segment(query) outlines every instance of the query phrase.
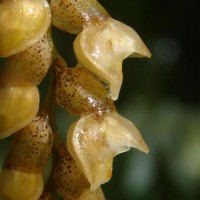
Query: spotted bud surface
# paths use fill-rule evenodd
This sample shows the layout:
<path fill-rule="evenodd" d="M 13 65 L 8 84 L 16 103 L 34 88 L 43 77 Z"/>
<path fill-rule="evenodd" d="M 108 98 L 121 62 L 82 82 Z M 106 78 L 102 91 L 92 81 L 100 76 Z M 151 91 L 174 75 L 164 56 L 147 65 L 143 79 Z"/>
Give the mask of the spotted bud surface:
<path fill-rule="evenodd" d="M 133 29 L 126 25 L 110 17 L 106 21 L 98 25 L 91 24 L 85 27 L 81 33 L 77 36 L 74 42 L 74 49 L 77 59 L 83 66 L 87 68 L 91 71 L 110 86 L 110 90 L 111 96 L 113 100 L 117 100 L 121 86 L 123 78 L 122 71 L 122 61 L 129 56 L 142 57 L 150 57 L 151 53 L 145 45 L 139 36 Z"/>
<path fill-rule="evenodd" d="M 23 86 L 19 87 L 3 87 L 5 88 L 0 87 L 0 139 L 8 136 L 16 132 L 30 123 L 36 115 L 38 111 L 39 107 L 39 92 L 37 87 L 35 86 Z"/>
<path fill-rule="evenodd" d="M 67 143 L 68 149 L 70 153 L 86 177 L 89 182 L 91 186 L 91 190 L 95 190 L 102 184 L 110 180 L 112 173 L 112 168 L 113 158 L 118 154 L 128 151 L 131 147 L 136 148 L 146 153 L 148 152 L 148 148 L 143 139 L 141 135 L 133 123 L 121 116 L 115 112 L 105 114 L 102 118 L 96 119 L 93 115 L 89 115 L 82 117 L 70 127 L 67 137 Z"/>
<path fill-rule="evenodd" d="M 69 112 L 75 115 L 81 116 L 88 114 L 93 113 L 97 115 L 101 115 L 105 113 L 115 109 L 113 102 L 108 94 L 108 92 L 103 85 L 95 76 L 91 74 L 89 70 L 81 66 L 73 67 L 75 68 L 70 68 L 58 66 L 56 71 L 57 77 L 56 94 L 57 102 Z"/>
<path fill-rule="evenodd" d="M 54 177 L 54 181 L 56 185 L 59 192 L 63 198 L 65 200 L 105 200 L 104 195 L 101 189 L 102 188 L 100 188 L 95 191 L 91 191 L 90 189 L 90 185 L 77 165 L 70 155 L 68 153 L 64 151 L 62 155 L 60 155 L 60 158 L 58 163 L 55 169 Z"/>
<path fill-rule="evenodd" d="M 42 192 L 43 188 L 43 179 L 41 174 L 30 173 L 19 171 L 6 169 L 2 169 L 0 173 L 0 199 L 3 200 L 38 200 L 39 197 Z"/>
<path fill-rule="evenodd" d="M 9 152 L 4 162 L 3 168 L 4 167 L 5 168 L 18 170 L 19 171 L 23 171 L 31 173 L 35 172 L 36 173 L 42 173 L 47 164 L 51 151 L 53 143 L 53 134 L 51 128 L 49 124 L 49 119 L 48 115 L 39 115 L 34 118 L 31 123 L 29 123 L 26 127 L 15 133 L 11 147 Z"/>
<path fill-rule="evenodd" d="M 64 31 L 76 34 L 80 32 L 84 27 L 86 24 L 90 24 L 90 23 L 94 24 L 99 22 L 105 20 L 109 15 L 104 8 L 100 5 L 98 1 L 94 0 L 51 0 L 50 4 L 53 16 L 52 20 L 52 24 L 58 28 Z"/>
<path fill-rule="evenodd" d="M 16 86 L 23 85 L 39 85 L 47 73 L 52 62 L 52 54 L 50 45 L 46 35 L 44 37 L 27 49 L 26 50 L 12 56 L 8 58 L 1 76 L 4 77 L 2 85 Z"/>
<path fill-rule="evenodd" d="M 0 57 L 6 57 L 20 52 L 24 50 L 42 38 L 47 31 L 51 21 L 51 13 L 49 5 L 46 0 L 4 0 L 0 2 Z"/>

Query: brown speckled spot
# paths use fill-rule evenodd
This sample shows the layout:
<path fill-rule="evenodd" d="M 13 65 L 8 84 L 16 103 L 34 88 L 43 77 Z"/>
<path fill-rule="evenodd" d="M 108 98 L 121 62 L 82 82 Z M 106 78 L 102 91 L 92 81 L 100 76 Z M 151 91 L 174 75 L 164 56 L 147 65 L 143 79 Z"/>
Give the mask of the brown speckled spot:
<path fill-rule="evenodd" d="M 58 65 L 56 75 L 57 73 L 57 86 L 56 88 L 57 102 L 69 112 L 72 114 L 80 116 L 93 113 L 100 117 L 104 112 L 109 112 L 115 108 L 113 102 L 108 94 L 108 92 L 105 88 L 103 84 L 93 75 L 86 68 L 79 66 L 72 68 L 68 68 Z"/>
<path fill-rule="evenodd" d="M 47 163 L 51 150 L 53 143 L 53 136 L 51 128 L 49 124 L 49 120 L 47 115 L 42 115 L 44 116 L 38 116 L 26 127 L 22 129 L 18 132 L 15 135 L 9 152 L 5 160 L 3 168 L 15 169 L 20 171 L 31 172 L 42 172 Z"/>
<path fill-rule="evenodd" d="M 3 71 L 4 83 L 4 85 L 10 86 L 31 85 L 39 85 L 47 73 L 52 62 L 52 55 L 50 46 L 48 41 L 47 36 L 44 36 L 42 40 L 39 41 L 24 51 L 18 54 L 11 56 L 8 58 Z"/>
<path fill-rule="evenodd" d="M 97 23 L 101 21 L 106 19 L 109 15 L 104 8 L 100 5 L 98 1 L 94 0 L 51 0 L 50 6 L 53 14 L 53 18 L 52 21 L 53 25 L 62 30 L 68 32 L 77 34 L 78 33 L 82 30 L 85 25 L 92 23 Z"/>
<path fill-rule="evenodd" d="M 90 190 L 90 186 L 88 182 L 81 171 L 77 166 L 75 162 L 67 151 L 66 149 L 63 154 L 63 151 L 61 156 L 60 154 L 60 158 L 54 172 L 54 182 L 56 185 L 59 192 L 63 198 L 63 199 L 68 200 L 105 200 L 102 190 L 100 188 L 93 192 Z"/>

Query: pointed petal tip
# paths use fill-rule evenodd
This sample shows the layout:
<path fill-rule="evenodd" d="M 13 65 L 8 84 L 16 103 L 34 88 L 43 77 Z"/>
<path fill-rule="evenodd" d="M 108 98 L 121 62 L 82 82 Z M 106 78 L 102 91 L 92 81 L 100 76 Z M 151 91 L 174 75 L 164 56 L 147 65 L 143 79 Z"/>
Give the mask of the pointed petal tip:
<path fill-rule="evenodd" d="M 146 154 L 150 153 L 149 152 L 149 149 L 145 142 L 144 141 L 140 141 L 138 144 L 134 143 L 135 144 L 130 147 L 137 149 L 142 152 Z"/>
<path fill-rule="evenodd" d="M 149 149 L 147 145 L 145 143 L 144 146 L 139 150 L 147 154 L 149 153 Z"/>
<path fill-rule="evenodd" d="M 146 54 L 145 57 L 150 58 L 152 57 L 152 55 L 149 49 L 147 48 Z"/>
<path fill-rule="evenodd" d="M 152 55 L 149 49 L 146 47 L 145 50 L 144 48 L 142 52 L 134 52 L 127 58 L 142 58 L 146 57 L 147 58 L 151 58 L 152 56 Z"/>

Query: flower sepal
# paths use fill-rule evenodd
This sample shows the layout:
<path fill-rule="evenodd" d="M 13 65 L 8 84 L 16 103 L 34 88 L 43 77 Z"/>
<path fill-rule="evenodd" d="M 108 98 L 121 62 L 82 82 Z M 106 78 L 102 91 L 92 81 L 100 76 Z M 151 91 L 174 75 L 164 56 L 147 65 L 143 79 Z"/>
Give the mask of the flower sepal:
<path fill-rule="evenodd" d="M 110 86 L 110 93 L 113 100 L 117 100 L 118 98 L 123 78 L 122 69 L 122 63 L 125 58 L 129 57 L 151 57 L 151 53 L 145 45 L 142 40 L 136 32 L 130 27 L 110 17 L 106 20 L 98 24 L 90 24 L 84 27 L 83 31 L 78 35 L 74 42 L 74 49 L 77 59 L 83 66 L 87 68 L 102 80 Z"/>
<path fill-rule="evenodd" d="M 70 153 L 79 166 L 82 171 L 91 185 L 91 190 L 95 190 L 102 184 L 109 181 L 112 175 L 112 166 L 113 158 L 117 155 L 124 152 L 128 151 L 131 147 L 136 148 L 143 152 L 148 153 L 148 148 L 138 130 L 133 123 L 121 116 L 116 112 L 112 112 L 110 113 L 106 113 L 103 117 L 97 118 L 92 114 L 81 117 L 80 119 L 71 126 L 68 133 L 67 142 L 68 149 Z"/>

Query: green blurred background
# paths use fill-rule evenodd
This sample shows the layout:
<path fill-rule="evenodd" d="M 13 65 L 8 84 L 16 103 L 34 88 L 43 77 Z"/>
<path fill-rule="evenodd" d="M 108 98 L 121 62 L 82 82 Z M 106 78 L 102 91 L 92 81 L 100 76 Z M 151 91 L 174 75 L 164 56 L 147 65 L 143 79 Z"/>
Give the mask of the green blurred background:
<path fill-rule="evenodd" d="M 200 94 L 199 90 L 200 86 L 200 73 L 199 62 L 200 52 L 199 45 L 200 39 L 199 22 L 197 21 L 199 13 L 199 2 L 194 0 L 189 1 L 183 0 L 170 0 L 166 1 L 150 0 L 101 0 L 102 5 L 107 9 L 111 16 L 127 24 L 135 29 L 149 48 L 153 55 L 151 59 L 128 59 L 124 61 L 123 66 L 124 81 L 121 89 L 120 96 L 116 104 L 120 114 L 133 121 L 140 131 L 149 147 L 150 151 L 148 155 L 142 153 L 133 149 L 126 153 L 117 156 L 114 161 L 113 174 L 111 181 L 103 185 L 103 189 L 108 200 L 171 200 L 175 199 L 188 200 L 196 200 L 200 199 Z M 70 66 L 76 64 L 72 50 L 72 41 L 76 37 L 53 28 L 53 34 L 56 45 L 62 55 L 67 61 Z M 64 138 L 67 129 L 74 119 L 65 113 L 62 109 L 58 109 L 57 116 L 57 121 L 60 132 Z M 1 165 L 10 141 L 12 137 L 0 141 L 0 165 Z M 43 81 L 40 87 L 42 99 L 44 97 L 47 83 L 47 79 Z M 5 61 L 1 59 L 1 64 Z"/>

